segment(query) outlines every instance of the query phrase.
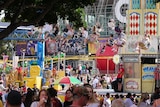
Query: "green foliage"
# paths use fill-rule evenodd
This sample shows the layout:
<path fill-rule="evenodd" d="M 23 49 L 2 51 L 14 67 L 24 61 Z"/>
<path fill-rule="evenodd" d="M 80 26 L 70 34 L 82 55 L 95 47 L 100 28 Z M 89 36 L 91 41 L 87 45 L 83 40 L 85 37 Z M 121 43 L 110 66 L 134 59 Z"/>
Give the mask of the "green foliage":
<path fill-rule="evenodd" d="M 160 0 L 156 0 L 156 3 L 160 2 Z"/>
<path fill-rule="evenodd" d="M 56 23 L 57 21 L 57 16 L 61 16 L 59 17 L 64 18 L 67 16 L 70 21 L 75 24 L 76 27 L 79 27 L 84 25 L 84 21 L 82 17 L 83 14 L 84 16 L 84 11 L 82 11 L 84 7 L 88 5 L 92 5 L 95 1 L 96 0 L 1 0 L 0 4 L 0 8 L 1 10 L 5 10 L 5 16 L 4 20 L 7 21 L 11 22 L 11 27 L 8 27 L 9 30 L 8 31 L 0 32 L 1 36 L 0 39 L 7 35 L 7 33 L 11 33 L 16 27 L 26 25 L 35 25 L 39 26 L 42 25 L 46 22 L 51 23 Z M 3 35 L 1 34 L 5 32 L 6 35 Z"/>
<path fill-rule="evenodd" d="M 63 58 L 64 56 L 64 54 L 62 53 L 58 56 L 59 55 L 53 56 L 51 57 L 56 58 L 60 58 L 58 57 Z"/>
<path fill-rule="evenodd" d="M 71 21 L 75 23 L 73 23 L 76 28 L 84 26 L 86 27 L 85 16 L 85 12 L 83 8 L 79 8 L 75 10 L 74 13 L 75 17 L 73 18 L 72 19 L 75 19 Z M 71 20 L 71 19 L 70 19 L 70 20 Z"/>
<path fill-rule="evenodd" d="M 14 47 L 15 46 L 17 41 L 8 41 L 0 40 L 0 47 L 1 45 L 0 54 L 0 59 L 3 59 L 2 54 L 8 55 L 10 59 L 13 55 L 13 53 L 12 53 L 14 50 L 12 46 L 11 47 L 11 43 Z"/>
<path fill-rule="evenodd" d="M 7 74 L 9 74 L 11 72 L 12 68 L 11 66 L 7 66 L 5 69 L 5 70 L 2 68 L 0 68 L 0 73 L 5 72 Z"/>
<path fill-rule="evenodd" d="M 12 68 L 11 66 L 7 66 L 5 70 L 6 74 L 9 74 L 11 72 Z"/>
<path fill-rule="evenodd" d="M 1 48 L 0 51 L 0 59 L 4 59 L 3 58 L 1 55 L 3 54 L 7 55 L 11 55 L 12 53 L 11 54 L 12 50 L 11 47 L 9 45 L 9 41 L 2 41 L 1 39 L 0 44 Z"/>
<path fill-rule="evenodd" d="M 0 73 L 3 72 L 3 68 L 0 68 Z"/>

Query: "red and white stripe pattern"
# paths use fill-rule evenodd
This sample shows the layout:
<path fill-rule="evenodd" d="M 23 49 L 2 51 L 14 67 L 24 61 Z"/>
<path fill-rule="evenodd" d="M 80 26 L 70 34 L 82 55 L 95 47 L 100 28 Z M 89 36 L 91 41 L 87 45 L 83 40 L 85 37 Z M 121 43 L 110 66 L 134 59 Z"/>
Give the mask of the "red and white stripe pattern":
<path fill-rule="evenodd" d="M 144 23 L 144 28 L 145 34 L 153 35 L 157 35 L 157 33 L 158 25 L 157 27 L 158 21 L 158 15 L 156 13 L 152 12 L 147 12 L 146 14 L 145 12 Z"/>
<path fill-rule="evenodd" d="M 129 23 L 129 27 L 130 25 L 129 30 L 130 35 L 139 35 L 140 33 L 140 14 L 135 12 L 131 13 L 129 19 L 130 17 Z"/>

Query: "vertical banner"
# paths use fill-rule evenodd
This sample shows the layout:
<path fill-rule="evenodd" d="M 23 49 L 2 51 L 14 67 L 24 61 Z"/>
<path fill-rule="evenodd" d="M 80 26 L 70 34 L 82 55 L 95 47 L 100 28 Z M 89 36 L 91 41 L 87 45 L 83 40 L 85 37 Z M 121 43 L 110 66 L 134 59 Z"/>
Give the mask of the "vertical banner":
<path fill-rule="evenodd" d="M 8 57 L 10 56 L 7 55 L 3 55 L 3 69 L 5 72 L 6 66 L 6 62 L 8 61 Z"/>
<path fill-rule="evenodd" d="M 43 54 L 43 44 L 40 42 L 38 42 L 37 51 L 37 60 L 38 64 L 42 70 L 43 62 L 43 56 L 42 58 Z M 41 75 L 41 74 L 40 73 L 40 75 Z"/>
<path fill-rule="evenodd" d="M 13 56 L 13 61 L 12 65 L 13 69 L 17 68 L 18 66 L 19 56 Z"/>
<path fill-rule="evenodd" d="M 45 41 L 41 41 L 43 42 L 38 42 L 37 47 L 37 57 L 38 61 L 37 59 L 38 65 L 39 65 L 41 69 L 40 76 L 42 76 L 43 75 L 44 65 L 45 51 Z M 44 39 L 44 34 L 42 34 L 42 39 Z"/>
<path fill-rule="evenodd" d="M 154 64 L 143 64 L 142 67 L 142 92 L 146 92 L 150 93 L 154 92 L 155 82 L 155 76 L 154 75 L 156 74 L 154 74 L 156 67 L 156 65 Z"/>

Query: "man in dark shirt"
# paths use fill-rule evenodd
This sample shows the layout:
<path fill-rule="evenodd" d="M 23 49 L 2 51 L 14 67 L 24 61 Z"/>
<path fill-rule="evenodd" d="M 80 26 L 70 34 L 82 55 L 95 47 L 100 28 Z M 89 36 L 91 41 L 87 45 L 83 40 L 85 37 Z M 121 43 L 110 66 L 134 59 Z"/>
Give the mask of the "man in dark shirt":
<path fill-rule="evenodd" d="M 38 89 L 36 84 L 34 84 L 33 87 L 33 91 L 35 96 L 37 96 L 39 92 L 39 89 Z"/>
<path fill-rule="evenodd" d="M 21 94 L 17 91 L 13 90 L 10 92 L 9 93 L 7 97 L 6 107 L 21 107 Z"/>
<path fill-rule="evenodd" d="M 155 91 L 151 96 L 151 104 L 153 104 L 153 103 L 156 99 L 160 98 L 159 92 L 159 88 L 157 87 L 155 87 Z"/>

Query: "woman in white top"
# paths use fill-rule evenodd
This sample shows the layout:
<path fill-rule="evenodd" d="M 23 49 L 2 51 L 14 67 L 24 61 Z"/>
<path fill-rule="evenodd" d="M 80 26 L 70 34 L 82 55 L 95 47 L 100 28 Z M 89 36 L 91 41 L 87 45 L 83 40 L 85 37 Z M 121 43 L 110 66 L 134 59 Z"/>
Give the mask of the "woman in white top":
<path fill-rule="evenodd" d="M 52 107 L 51 104 L 50 99 L 48 93 L 45 89 L 42 89 L 39 93 L 38 101 L 36 101 L 32 102 L 31 107 Z"/>
<path fill-rule="evenodd" d="M 91 85 L 87 84 L 85 85 L 84 85 L 88 91 L 89 95 L 89 99 L 85 107 L 100 107 L 100 102 L 94 97 L 93 88 Z"/>

